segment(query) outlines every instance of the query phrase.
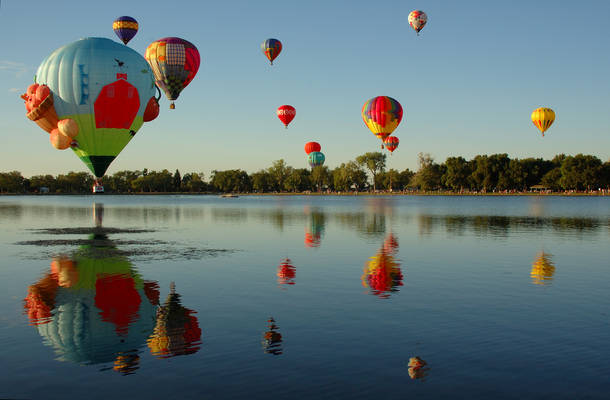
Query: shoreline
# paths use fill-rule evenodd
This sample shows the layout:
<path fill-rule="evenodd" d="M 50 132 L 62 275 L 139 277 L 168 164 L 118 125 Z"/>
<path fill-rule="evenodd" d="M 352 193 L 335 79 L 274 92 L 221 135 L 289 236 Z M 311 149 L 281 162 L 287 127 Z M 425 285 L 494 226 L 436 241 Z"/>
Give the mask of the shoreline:
<path fill-rule="evenodd" d="M 228 194 L 232 194 L 236 196 L 333 196 L 339 197 L 346 196 L 354 197 L 355 196 L 435 196 L 458 197 L 546 197 L 610 197 L 610 191 L 574 192 L 570 193 L 556 192 L 547 193 L 529 192 L 503 193 L 463 193 L 441 192 L 379 192 L 375 193 L 369 192 L 304 192 L 256 193 L 221 193 L 203 192 L 199 193 L 179 192 L 144 192 L 122 193 L 104 193 L 100 194 L 84 193 L 0 193 L 0 196 L 10 196 L 14 197 L 21 196 L 86 196 L 99 197 L 111 195 L 112 196 L 152 196 L 156 195 L 165 196 L 175 196 L 179 195 L 194 196 L 222 196 Z"/>

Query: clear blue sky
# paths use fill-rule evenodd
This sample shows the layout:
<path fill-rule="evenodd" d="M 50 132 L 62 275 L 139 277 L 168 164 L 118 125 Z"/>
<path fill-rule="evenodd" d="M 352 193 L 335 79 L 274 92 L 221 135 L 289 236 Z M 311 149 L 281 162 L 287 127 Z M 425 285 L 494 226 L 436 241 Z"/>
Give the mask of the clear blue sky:
<path fill-rule="evenodd" d="M 552 157 L 557 153 L 598 155 L 603 161 L 610 159 L 610 1 L 408 1 L 404 0 L 210 1 L 41 1 L 3 0 L 0 9 L 0 28 L 4 43 L 0 61 L 0 135 L 0 171 L 19 170 L 25 175 L 87 170 L 71 150 L 57 151 L 50 145 L 47 133 L 25 117 L 25 108 L 19 96 L 31 84 L 38 65 L 53 50 L 82 37 L 95 36 L 116 39 L 111 26 L 117 16 L 128 15 L 138 19 L 141 29 L 129 45 L 142 55 L 150 42 L 166 36 L 183 37 L 197 46 L 203 60 L 196 78 L 182 93 L 172 111 L 166 98 L 161 101 L 161 115 L 144 126 L 108 169 L 108 175 L 123 169 L 178 169 L 183 172 L 203 171 L 207 180 L 211 170 L 240 168 L 252 173 L 283 157 L 293 167 L 306 167 L 304 144 L 312 139 L 321 143 L 328 167 L 334 167 L 368 151 L 379 151 L 379 142 L 361 121 L 361 107 L 366 100 L 377 95 L 390 95 L 402 104 L 405 115 L 395 134 L 402 142 L 387 163 L 391 169 L 417 168 L 417 153 L 428 152 L 440 163 L 453 154 L 471 158 L 477 154 L 508 153 L 510 157 Z M 553 108 L 558 118 L 543 139 L 530 120 L 530 112 L 539 105 Z M 282 41 L 284 49 L 271 67 L 259 48 L 261 41 L 273 37 Z M 430 19 L 418 38 L 406 20 L 412 9 L 423 9 Z M 296 118 L 286 131 L 274 112 L 283 103 L 297 108 Z"/>

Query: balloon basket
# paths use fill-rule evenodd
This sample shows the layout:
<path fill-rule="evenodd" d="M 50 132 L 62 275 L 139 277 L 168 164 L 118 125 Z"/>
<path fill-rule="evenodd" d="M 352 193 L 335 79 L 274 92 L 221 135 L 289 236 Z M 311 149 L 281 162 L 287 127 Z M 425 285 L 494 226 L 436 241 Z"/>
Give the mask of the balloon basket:
<path fill-rule="evenodd" d="M 171 109 L 175 109 L 175 105 L 173 102 L 171 103 L 169 108 Z"/>
<path fill-rule="evenodd" d="M 48 94 L 50 95 L 37 107 L 30 112 L 26 114 L 27 118 L 33 121 L 38 125 L 44 130 L 49 133 L 56 128 L 59 121 L 59 119 L 55 110 L 54 105 L 53 98 L 52 94 Z"/>

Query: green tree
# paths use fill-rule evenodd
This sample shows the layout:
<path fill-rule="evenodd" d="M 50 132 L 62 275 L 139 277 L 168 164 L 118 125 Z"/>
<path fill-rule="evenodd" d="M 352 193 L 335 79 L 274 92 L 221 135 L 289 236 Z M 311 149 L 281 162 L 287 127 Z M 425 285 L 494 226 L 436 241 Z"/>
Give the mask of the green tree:
<path fill-rule="evenodd" d="M 177 192 L 181 191 L 181 186 L 182 180 L 181 175 L 178 169 L 177 168 L 173 176 L 173 183 L 172 187 L 173 191 Z"/>
<path fill-rule="evenodd" d="M 7 173 L 0 173 L 0 192 L 9 193 L 24 193 L 24 178 L 19 171 L 12 171 Z"/>
<path fill-rule="evenodd" d="M 250 178 L 246 172 L 242 170 L 236 169 L 237 170 L 215 171 L 217 170 L 212 171 L 212 175 L 210 183 L 215 189 L 221 192 L 247 192 L 251 190 L 252 186 Z"/>
<path fill-rule="evenodd" d="M 260 170 L 260 171 L 253 173 L 251 176 L 252 185 L 254 190 L 260 193 L 267 192 L 273 190 L 274 185 L 273 180 L 271 176 L 268 172 L 264 170 Z"/>
<path fill-rule="evenodd" d="M 284 160 L 280 159 L 273 162 L 272 166 L 267 169 L 267 171 L 272 179 L 272 182 L 274 190 L 279 191 L 283 190 L 285 185 L 285 181 L 291 172 L 292 168 L 287 166 Z"/>
<path fill-rule="evenodd" d="M 182 180 L 182 185 L 184 189 L 189 192 L 194 192 L 198 193 L 203 191 L 207 187 L 203 179 L 205 174 L 201 173 L 189 173 L 185 174 Z"/>
<path fill-rule="evenodd" d="M 39 192 L 41 188 L 45 187 L 48 188 L 50 193 L 55 193 L 57 189 L 57 185 L 55 177 L 49 174 L 45 175 L 38 175 L 30 177 L 30 190 L 34 192 Z"/>
<path fill-rule="evenodd" d="M 357 190 L 364 188 L 367 180 L 366 172 L 354 161 L 351 161 L 347 163 L 343 163 L 332 171 L 333 184 L 336 190 L 349 191 L 353 188 Z"/>
<path fill-rule="evenodd" d="M 368 152 L 362 155 L 361 155 L 356 158 L 356 163 L 362 167 L 367 168 L 371 174 L 373 183 L 373 190 L 376 191 L 376 180 L 377 174 L 384 171 L 386 166 L 386 161 L 387 155 L 380 152 Z"/>
<path fill-rule="evenodd" d="M 446 187 L 455 190 L 463 191 L 463 188 L 469 186 L 469 177 L 472 173 L 470 164 L 462 157 L 448 157 L 445 163 L 446 169 L 441 179 L 442 184 Z"/>
<path fill-rule="evenodd" d="M 284 188 L 289 191 L 296 192 L 302 192 L 311 188 L 311 182 L 310 175 L 311 175 L 310 171 L 304 168 L 299 169 L 291 169 L 290 175 L 286 179 L 284 184 Z"/>
<path fill-rule="evenodd" d="M 433 158 L 427 153 L 420 153 L 418 155 L 419 168 L 413 179 L 414 184 L 421 190 L 428 190 L 437 189 L 442 187 L 441 179 L 445 172 L 445 167 L 435 163 Z"/>
<path fill-rule="evenodd" d="M 566 157 L 561 166 L 561 174 L 560 183 L 563 189 L 574 189 L 578 190 L 589 189 L 592 187 L 597 188 L 601 182 L 602 163 L 600 159 L 594 156 L 590 155 L 577 154 L 576 156 L 570 156 Z"/>
<path fill-rule="evenodd" d="M 312 170 L 310 179 L 314 188 L 319 191 L 325 186 L 331 187 L 332 183 L 332 176 L 328 167 L 324 166 L 315 166 Z"/>

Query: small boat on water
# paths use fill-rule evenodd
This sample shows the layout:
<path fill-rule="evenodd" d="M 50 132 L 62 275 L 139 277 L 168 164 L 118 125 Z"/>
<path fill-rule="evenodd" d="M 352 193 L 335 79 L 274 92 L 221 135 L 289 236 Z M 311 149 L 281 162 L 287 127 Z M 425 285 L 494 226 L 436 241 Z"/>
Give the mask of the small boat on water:
<path fill-rule="evenodd" d="M 220 196 L 223 198 L 235 198 L 239 197 L 239 196 L 235 194 L 230 193 L 228 194 L 224 194 Z"/>

